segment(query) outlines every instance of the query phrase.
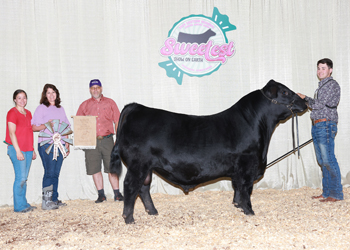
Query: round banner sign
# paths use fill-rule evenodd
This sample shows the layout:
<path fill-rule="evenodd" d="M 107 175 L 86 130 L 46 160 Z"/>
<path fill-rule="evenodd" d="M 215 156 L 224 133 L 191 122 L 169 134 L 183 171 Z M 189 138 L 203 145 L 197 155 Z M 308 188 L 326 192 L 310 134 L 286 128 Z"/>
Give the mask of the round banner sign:
<path fill-rule="evenodd" d="M 212 18 L 201 15 L 191 15 L 182 19 L 178 22 L 174 24 L 173 28 L 169 32 L 168 36 L 160 50 L 160 54 L 169 58 L 169 61 L 159 63 L 159 66 L 164 68 L 168 76 L 175 78 L 180 86 L 182 83 L 183 74 L 199 77 L 210 74 L 219 69 L 221 65 L 226 63 L 229 57 L 233 56 L 235 52 L 234 41 L 228 42 L 225 32 L 236 29 L 236 27 L 230 23 L 226 15 L 221 15 L 216 7 L 214 9 Z"/>

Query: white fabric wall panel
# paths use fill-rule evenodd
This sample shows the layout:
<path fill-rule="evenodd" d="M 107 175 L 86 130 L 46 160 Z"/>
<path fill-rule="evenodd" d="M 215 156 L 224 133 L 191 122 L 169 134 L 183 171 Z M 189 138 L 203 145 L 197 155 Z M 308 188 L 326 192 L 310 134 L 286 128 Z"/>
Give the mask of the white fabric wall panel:
<path fill-rule="evenodd" d="M 350 156 L 347 150 L 347 139 L 350 133 L 349 70 L 350 52 L 350 2 L 346 0 L 331 1 L 321 0 L 243 1 L 239 0 L 211 1 L 202 0 L 188 1 L 154 0 L 150 1 L 92 0 L 57 1 L 53 0 L 3 0 L 0 4 L 0 72 L 3 95 L 0 107 L 1 117 L 0 130 L 5 138 L 6 112 L 13 106 L 12 93 L 19 88 L 26 90 L 28 95 L 28 108 L 33 114 L 39 103 L 41 91 L 45 83 L 55 84 L 60 92 L 63 106 L 69 117 L 75 114 L 81 102 L 89 98 L 88 82 L 95 77 L 102 81 L 104 95 L 113 98 L 121 109 L 130 102 L 137 102 L 149 106 L 188 114 L 203 115 L 217 113 L 231 106 L 244 95 L 263 86 L 271 79 L 281 82 L 295 91 L 312 96 L 317 86 L 316 61 L 327 56 L 334 61 L 334 77 L 341 86 L 342 96 L 338 109 L 340 118 L 336 140 L 336 155 L 340 165 L 344 186 L 350 185 Z M 161 56 L 159 51 L 173 25 L 182 18 L 193 14 L 211 17 L 214 6 L 222 13 L 228 15 L 230 22 L 238 28 L 226 34 L 229 41 L 235 41 L 236 54 L 216 72 L 208 76 L 200 77 L 184 76 L 182 85 L 178 85 L 174 79 L 166 76 L 165 70 L 157 64 L 168 59 Z M 312 143 L 301 150 L 300 160 L 294 154 L 266 170 L 264 178 L 256 184 L 255 188 L 291 189 L 306 186 L 317 188 L 321 187 L 322 174 L 317 164 Z M 59 191 L 61 199 L 96 199 L 96 191 L 91 177 L 86 175 L 83 151 L 74 150 L 64 162 L 60 178 Z M 273 134 L 268 154 L 268 163 L 292 149 L 291 124 L 290 120 L 279 125 Z M 14 179 L 13 168 L 4 143 L 0 160 L 1 165 L 0 186 L 0 205 L 12 205 L 12 187 Z M 30 202 L 40 202 L 43 170 L 39 155 L 37 160 L 33 161 L 28 180 L 27 197 Z M 300 143 L 311 139 L 311 124 L 308 112 L 299 118 Z M 183 192 L 154 175 L 151 191 L 178 194 Z M 232 190 L 231 184 L 227 179 L 197 188 L 201 190 Z M 112 191 L 105 175 L 106 192 L 111 197 Z"/>

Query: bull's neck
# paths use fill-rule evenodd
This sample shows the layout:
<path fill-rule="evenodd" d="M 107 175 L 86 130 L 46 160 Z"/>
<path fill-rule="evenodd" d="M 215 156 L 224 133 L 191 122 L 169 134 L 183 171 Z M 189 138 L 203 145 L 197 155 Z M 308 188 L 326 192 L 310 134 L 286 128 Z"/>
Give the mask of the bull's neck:
<path fill-rule="evenodd" d="M 273 103 L 262 97 L 260 101 L 262 105 L 257 106 L 255 110 L 258 115 L 259 127 L 260 133 L 262 136 L 264 141 L 263 146 L 264 144 L 263 155 L 266 157 L 270 141 L 273 133 L 276 127 L 280 121 L 280 117 L 279 112 L 275 113 L 277 112 L 275 111 L 281 111 L 282 106 L 277 106 Z"/>

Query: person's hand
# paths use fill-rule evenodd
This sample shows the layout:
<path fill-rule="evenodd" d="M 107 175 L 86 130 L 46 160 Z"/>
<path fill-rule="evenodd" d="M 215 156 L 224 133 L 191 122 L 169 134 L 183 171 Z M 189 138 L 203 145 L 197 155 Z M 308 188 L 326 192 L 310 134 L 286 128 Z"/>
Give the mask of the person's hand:
<path fill-rule="evenodd" d="M 46 125 L 44 125 L 48 122 L 50 122 L 52 129 L 54 126 L 54 125 L 52 121 L 54 120 L 51 119 L 49 120 L 45 123 L 40 125 L 40 129 L 42 125 L 43 128 L 39 130 L 43 130 L 47 129 Z"/>
<path fill-rule="evenodd" d="M 66 153 L 67 157 L 70 153 L 70 147 L 68 143 L 66 143 L 66 147 L 68 151 Z"/>
<path fill-rule="evenodd" d="M 53 119 L 51 119 L 47 121 L 50 122 L 52 129 L 54 126 Z"/>
<path fill-rule="evenodd" d="M 301 99 L 305 99 L 306 96 L 300 93 L 297 93 L 297 94 Z"/>
<path fill-rule="evenodd" d="M 17 152 L 16 155 L 18 160 L 23 161 L 24 160 L 24 156 L 22 152 L 20 151 L 21 152 Z"/>
<path fill-rule="evenodd" d="M 33 151 L 32 161 L 33 160 L 35 160 L 37 156 L 36 155 L 35 151 Z"/>

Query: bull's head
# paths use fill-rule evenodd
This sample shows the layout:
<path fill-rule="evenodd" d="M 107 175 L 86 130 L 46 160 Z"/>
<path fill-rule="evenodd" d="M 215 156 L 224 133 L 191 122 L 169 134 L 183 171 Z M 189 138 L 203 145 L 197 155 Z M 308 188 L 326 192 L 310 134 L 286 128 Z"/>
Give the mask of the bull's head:
<path fill-rule="evenodd" d="M 297 94 L 284 85 L 273 80 L 270 80 L 266 85 L 261 91 L 266 98 L 269 99 L 272 103 L 286 107 L 286 115 L 288 116 L 292 114 L 293 113 L 297 113 L 305 111 L 307 108 L 306 102 L 305 100 L 300 98 Z M 291 113 L 288 112 L 289 109 Z"/>

